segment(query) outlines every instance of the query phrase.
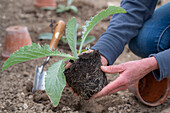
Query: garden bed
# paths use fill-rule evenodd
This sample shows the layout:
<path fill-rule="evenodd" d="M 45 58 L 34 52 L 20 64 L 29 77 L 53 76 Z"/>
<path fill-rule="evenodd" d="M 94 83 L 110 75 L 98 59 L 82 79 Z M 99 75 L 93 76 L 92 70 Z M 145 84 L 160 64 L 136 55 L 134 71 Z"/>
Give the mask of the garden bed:
<path fill-rule="evenodd" d="M 0 89 L 1 89 L 0 96 L 0 112 L 26 112 L 30 113 L 34 112 L 39 113 L 46 112 L 50 113 L 51 112 L 85 113 L 106 113 L 110 112 L 119 113 L 155 113 L 159 113 L 166 108 L 170 107 L 170 96 L 162 105 L 155 107 L 148 107 L 142 104 L 136 99 L 134 95 L 127 90 L 118 92 L 112 95 L 93 100 L 83 100 L 79 97 L 75 96 L 71 93 L 67 87 L 64 90 L 58 107 L 53 107 L 51 103 L 44 93 L 43 93 L 38 97 L 30 91 L 32 83 L 34 78 L 35 70 L 36 65 L 41 65 L 45 58 L 41 58 L 33 61 L 24 63 L 18 64 L 9 68 L 3 72 L 0 70 Z M 63 20 L 67 23 L 68 20 L 73 16 L 77 17 L 77 21 L 80 25 L 84 25 L 85 20 L 93 16 L 99 11 L 106 8 L 108 0 L 99 0 L 95 6 L 95 0 L 89 0 L 85 1 L 81 0 L 75 0 L 74 4 L 79 10 L 78 14 L 74 14 L 73 12 L 67 12 L 57 15 L 55 11 L 46 11 L 38 9 L 33 6 L 33 0 L 1 0 L 0 9 L 0 43 L 0 52 L 1 54 L 3 49 L 5 38 L 5 29 L 10 26 L 16 25 L 20 25 L 27 26 L 31 36 L 33 42 L 42 44 L 46 43 L 48 44 L 51 42 L 47 40 L 38 40 L 38 36 L 40 33 L 49 32 L 52 30 L 48 27 L 51 19 L 56 20 Z M 97 39 L 90 45 L 92 46 L 106 29 L 109 22 L 109 18 L 110 17 L 106 18 L 91 31 L 90 34 L 95 36 Z M 127 61 L 141 59 L 131 53 L 126 46 L 123 53 L 114 64 L 118 64 Z M 60 42 L 57 49 L 66 53 L 71 53 L 67 46 Z M 48 64 L 45 69 L 49 67 L 48 66 L 61 59 L 60 57 L 53 57 Z M 113 75 L 107 74 L 108 82 L 114 80 L 117 75 Z M 0 62 L 0 69 L 1 69 L 4 62 L 2 59 Z"/>

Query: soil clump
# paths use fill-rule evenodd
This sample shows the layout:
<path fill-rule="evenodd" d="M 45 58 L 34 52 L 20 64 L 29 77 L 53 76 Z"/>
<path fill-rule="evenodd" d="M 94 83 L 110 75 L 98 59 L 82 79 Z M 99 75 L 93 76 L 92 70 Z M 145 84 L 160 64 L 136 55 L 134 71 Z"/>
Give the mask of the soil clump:
<path fill-rule="evenodd" d="M 96 93 L 100 91 L 103 87 L 107 85 L 107 81 L 104 71 L 103 73 L 100 67 L 102 66 L 101 59 L 100 55 L 98 50 L 96 50 L 90 53 L 85 53 L 79 56 L 79 58 L 77 61 L 73 62 L 71 66 L 65 70 L 64 75 L 65 73 L 67 83 L 73 88 L 74 92 L 81 96 L 84 99 L 88 99 Z"/>

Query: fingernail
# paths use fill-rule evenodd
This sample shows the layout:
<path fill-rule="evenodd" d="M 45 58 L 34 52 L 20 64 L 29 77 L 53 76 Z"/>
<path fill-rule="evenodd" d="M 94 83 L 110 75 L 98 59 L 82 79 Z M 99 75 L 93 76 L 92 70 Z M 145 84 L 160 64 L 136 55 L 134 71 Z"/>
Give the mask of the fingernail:
<path fill-rule="evenodd" d="M 107 67 L 105 66 L 101 66 L 102 71 L 103 70 L 107 70 Z"/>

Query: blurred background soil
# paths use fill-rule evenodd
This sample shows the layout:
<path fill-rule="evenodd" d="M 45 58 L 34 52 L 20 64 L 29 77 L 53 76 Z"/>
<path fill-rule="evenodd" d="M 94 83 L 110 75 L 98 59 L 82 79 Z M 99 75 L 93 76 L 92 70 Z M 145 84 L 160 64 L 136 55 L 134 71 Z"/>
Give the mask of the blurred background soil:
<path fill-rule="evenodd" d="M 137 100 L 134 95 L 127 90 L 118 92 L 112 95 L 93 100 L 87 101 L 82 100 L 71 93 L 68 88 L 65 88 L 61 98 L 60 103 L 57 107 L 53 107 L 48 98 L 42 97 L 38 101 L 34 100 L 36 95 L 30 92 L 31 85 L 34 78 L 35 70 L 36 65 L 41 65 L 45 58 L 38 59 L 36 60 L 18 64 L 9 68 L 3 72 L 1 71 L 2 65 L 5 62 L 0 58 L 0 95 L 0 112 L 5 113 L 15 112 L 18 113 L 39 113 L 46 112 L 50 113 L 54 112 L 63 113 L 117 113 L 159 113 L 166 109 L 170 107 L 170 96 L 162 105 L 155 107 L 149 107 L 144 105 Z M 112 5 L 119 6 L 121 0 L 75 0 L 74 4 L 78 9 L 78 14 L 74 14 L 73 12 L 67 12 L 57 15 L 55 11 L 45 11 L 40 9 L 33 6 L 33 0 L 0 0 L 0 54 L 2 53 L 4 45 L 5 39 L 5 30 L 7 27 L 16 25 L 27 26 L 33 42 L 38 43 L 43 45 L 45 43 L 49 44 L 51 42 L 47 40 L 38 40 L 38 34 L 46 32 L 50 32 L 51 30 L 49 26 L 51 19 L 58 21 L 59 20 L 63 20 L 67 23 L 70 18 L 74 16 L 76 17 L 77 21 L 80 25 L 84 25 L 85 21 L 86 20 L 93 16 L 102 9 L 107 9 L 108 5 Z M 110 17 L 107 17 L 98 24 L 89 34 L 96 36 L 96 40 L 89 45 L 93 46 L 100 36 L 106 29 L 109 22 Z M 119 64 L 128 61 L 141 59 L 131 52 L 127 46 L 126 46 L 124 51 L 120 57 L 116 60 L 115 64 Z M 66 53 L 70 53 L 69 47 L 64 45 L 61 41 L 58 46 L 58 49 Z M 53 57 L 49 63 L 46 67 L 61 59 L 60 57 Z M 115 79 L 116 75 L 107 74 L 109 82 Z M 161 5 L 162 5 L 170 1 L 170 0 L 163 0 Z M 65 4 L 67 0 L 57 0 Z"/>

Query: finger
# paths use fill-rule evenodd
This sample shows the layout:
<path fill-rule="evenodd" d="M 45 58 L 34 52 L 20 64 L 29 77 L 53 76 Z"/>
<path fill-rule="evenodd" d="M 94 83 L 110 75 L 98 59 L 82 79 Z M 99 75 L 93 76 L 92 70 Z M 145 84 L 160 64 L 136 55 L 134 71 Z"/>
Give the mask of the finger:
<path fill-rule="evenodd" d="M 75 96 L 80 96 L 76 93 L 72 94 Z"/>
<path fill-rule="evenodd" d="M 121 87 L 120 87 L 116 89 L 115 89 L 108 93 L 108 95 L 110 95 L 122 90 L 125 90 L 129 87 L 123 86 Z"/>
<path fill-rule="evenodd" d="M 107 66 L 108 62 L 106 58 L 102 55 L 101 56 L 101 61 L 103 66 Z"/>
<path fill-rule="evenodd" d="M 66 86 L 68 86 L 69 87 L 68 83 L 66 81 Z"/>
<path fill-rule="evenodd" d="M 72 63 L 69 62 L 65 67 L 66 70 Z"/>
<path fill-rule="evenodd" d="M 106 86 L 99 92 L 92 97 L 94 98 L 98 98 L 99 97 L 108 95 L 109 93 L 115 89 L 119 88 L 119 87 L 123 86 L 123 83 L 121 77 L 118 77 L 116 80 L 110 83 Z"/>
<path fill-rule="evenodd" d="M 123 66 L 119 65 L 114 65 L 110 66 L 101 66 L 102 71 L 108 73 L 119 73 L 123 71 L 124 71 L 124 70 Z"/>
<path fill-rule="evenodd" d="M 70 87 L 69 86 L 69 91 L 73 93 L 74 93 L 73 89 Z"/>
<path fill-rule="evenodd" d="M 81 54 L 93 52 L 95 50 L 88 50 L 81 53 Z"/>

